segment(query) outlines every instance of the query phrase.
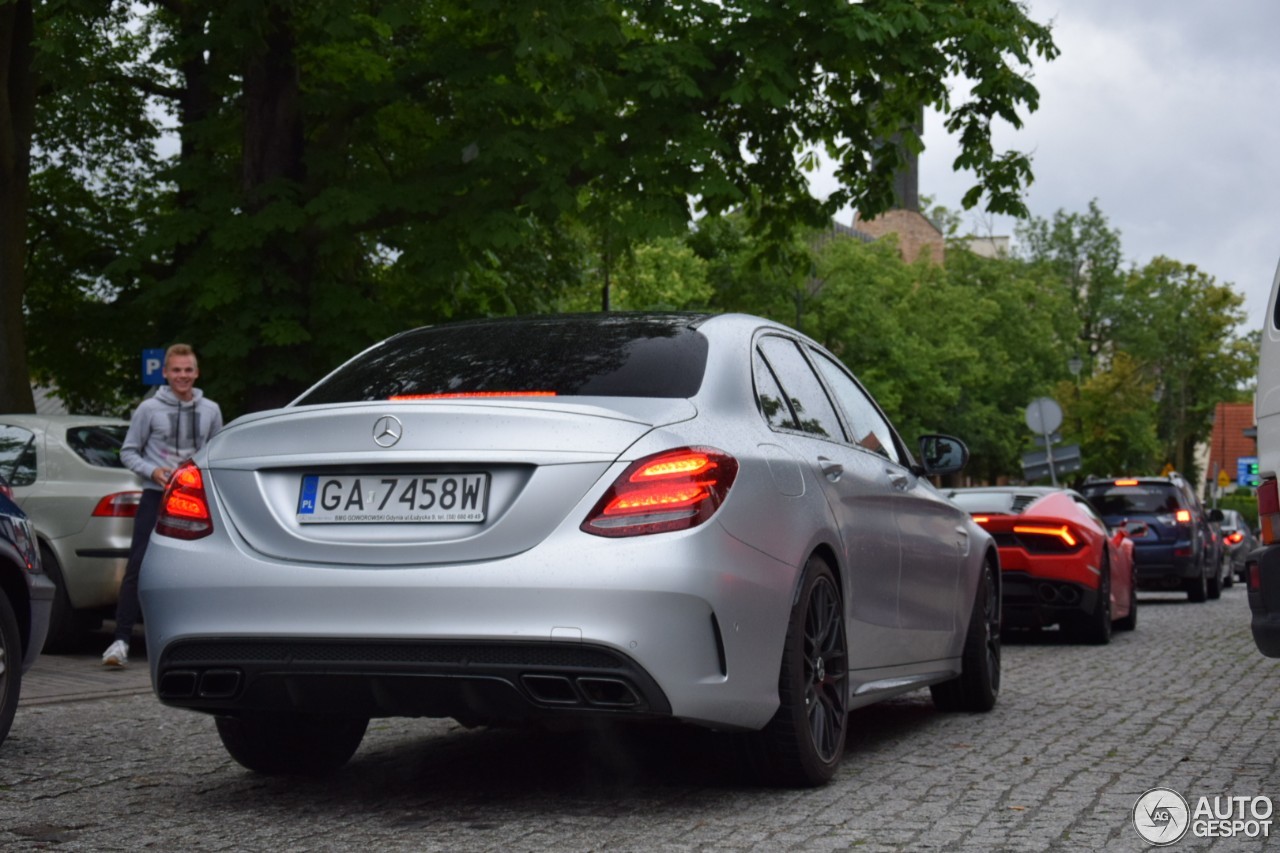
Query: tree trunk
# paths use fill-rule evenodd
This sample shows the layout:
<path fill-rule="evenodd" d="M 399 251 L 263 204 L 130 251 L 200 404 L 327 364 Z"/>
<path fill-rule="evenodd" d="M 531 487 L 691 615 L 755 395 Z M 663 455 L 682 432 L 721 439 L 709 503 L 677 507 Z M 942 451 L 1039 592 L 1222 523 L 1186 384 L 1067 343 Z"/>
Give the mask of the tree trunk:
<path fill-rule="evenodd" d="M 305 144 L 294 23 L 287 4 L 274 4 L 266 11 L 267 25 L 260 49 L 246 57 L 243 87 L 245 109 L 242 163 L 242 190 L 247 212 L 256 213 L 278 198 L 285 198 L 304 187 L 306 175 L 304 159 Z M 262 277 L 265 307 L 290 306 L 306 315 L 310 304 L 311 252 L 304 232 L 273 236 L 254 257 L 259 268 L 248 272 Z M 250 379 L 245 402 L 246 411 L 284 406 L 309 384 L 274 369 Z M 301 365 L 304 375 L 313 350 L 309 342 L 282 347 L 260 339 L 249 356 L 250 365 Z"/>
<path fill-rule="evenodd" d="M 35 81 L 32 65 L 34 28 L 33 5 L 30 0 L 0 4 L 0 70 L 3 98 L 0 108 L 0 412 L 34 412 L 34 403 L 26 354 L 25 327 L 23 309 L 32 134 L 34 129 Z"/>

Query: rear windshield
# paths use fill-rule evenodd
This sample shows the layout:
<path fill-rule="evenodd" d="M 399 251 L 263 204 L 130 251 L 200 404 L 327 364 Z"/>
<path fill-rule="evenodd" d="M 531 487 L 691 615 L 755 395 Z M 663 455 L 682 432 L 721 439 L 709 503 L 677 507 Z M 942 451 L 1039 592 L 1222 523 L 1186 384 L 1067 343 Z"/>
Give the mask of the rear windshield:
<path fill-rule="evenodd" d="M 952 491 L 947 495 L 951 500 L 963 509 L 970 513 L 1000 514 L 1011 515 L 1021 514 L 1029 503 L 1034 502 L 1036 496 L 1009 492 L 982 492 Z"/>
<path fill-rule="evenodd" d="M 1112 486 L 1084 487 L 1083 494 L 1100 514 L 1106 516 L 1118 516 L 1145 513 L 1151 514 L 1173 512 L 1181 508 L 1177 491 L 1173 486 L 1159 484 L 1142 484 L 1133 486 Z"/>
<path fill-rule="evenodd" d="M 82 459 L 90 464 L 101 467 L 118 468 L 124 467 L 120 457 L 120 449 L 127 432 L 127 427 L 122 425 L 94 425 L 74 427 L 68 430 L 66 436 L 67 445 Z"/>
<path fill-rule="evenodd" d="M 702 315 L 652 315 L 598 314 L 591 315 L 532 317 L 429 327 L 408 332 L 385 341 L 346 365 L 295 401 L 300 405 L 376 400 L 479 396 L 612 396 L 685 398 L 695 395 L 701 386 L 708 349 L 706 338 L 694 328 Z"/>

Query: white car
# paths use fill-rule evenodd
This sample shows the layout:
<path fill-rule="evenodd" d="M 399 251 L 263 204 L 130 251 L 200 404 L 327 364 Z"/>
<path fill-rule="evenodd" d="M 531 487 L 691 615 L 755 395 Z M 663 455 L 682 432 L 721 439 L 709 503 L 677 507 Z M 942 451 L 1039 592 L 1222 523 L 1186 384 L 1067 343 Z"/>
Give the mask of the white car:
<path fill-rule="evenodd" d="M 134 516 L 141 496 L 142 480 L 122 465 L 118 454 L 130 423 L 120 419 L 70 415 L 0 415 L 0 474 L 11 484 L 14 500 L 35 526 L 43 568 L 57 586 L 45 652 L 73 651 L 88 632 L 100 626 L 103 618 L 112 616 L 131 543 Z"/>

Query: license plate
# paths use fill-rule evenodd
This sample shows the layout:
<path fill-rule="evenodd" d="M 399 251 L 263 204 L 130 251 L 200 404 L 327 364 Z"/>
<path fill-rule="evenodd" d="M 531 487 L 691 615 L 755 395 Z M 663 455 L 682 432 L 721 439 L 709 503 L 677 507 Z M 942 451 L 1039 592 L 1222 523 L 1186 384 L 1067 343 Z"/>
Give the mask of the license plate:
<path fill-rule="evenodd" d="M 476 523 L 485 521 L 489 481 L 488 473 L 452 473 L 432 475 L 306 475 L 302 477 L 296 518 L 301 523 Z"/>

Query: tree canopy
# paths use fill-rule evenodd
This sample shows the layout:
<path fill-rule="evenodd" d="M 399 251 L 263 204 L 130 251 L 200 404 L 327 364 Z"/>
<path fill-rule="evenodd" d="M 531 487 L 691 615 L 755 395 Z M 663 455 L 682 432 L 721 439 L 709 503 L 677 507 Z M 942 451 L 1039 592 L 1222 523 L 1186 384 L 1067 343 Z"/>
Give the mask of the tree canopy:
<path fill-rule="evenodd" d="M 1032 58 L 1057 55 L 1049 31 L 1012 0 L 882 0 L 820 4 L 766 0 L 641 1 L 371 0 L 162 0 L 104 3 L 3 0 L 0 38 L 20 73 L 13 113 L 0 116 L 13 151 L 35 151 L 29 172 L 21 159 L 4 161 L 22 192 L 3 195 L 4 215 L 34 228 L 5 230 L 3 409 L 27 407 L 25 354 L 37 379 L 54 382 L 75 402 L 122 401 L 141 346 L 188 340 L 201 352 L 205 386 L 232 413 L 283 402 L 350 352 L 406 325 L 481 314 L 546 310 L 582 280 L 576 254 L 586 238 L 610 271 L 641 242 L 682 235 L 692 217 L 741 208 L 766 246 L 785 244 L 795 223 L 819 223 L 848 203 L 871 215 L 892 204 L 892 181 L 906 151 L 919 151 L 918 118 L 926 105 L 938 108 L 962 149 L 956 163 L 976 176 L 964 203 L 1017 214 L 1030 172 L 1028 156 L 992 145 L 993 121 L 1017 124 L 1039 101 L 1028 75 Z M 842 187 L 826 200 L 813 198 L 805 172 L 822 155 L 832 163 Z M 973 84 L 958 96 L 950 86 L 957 76 Z M 156 138 L 175 140 L 160 156 Z"/>

